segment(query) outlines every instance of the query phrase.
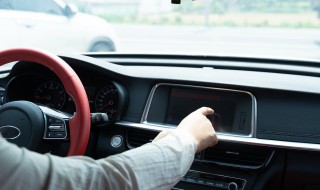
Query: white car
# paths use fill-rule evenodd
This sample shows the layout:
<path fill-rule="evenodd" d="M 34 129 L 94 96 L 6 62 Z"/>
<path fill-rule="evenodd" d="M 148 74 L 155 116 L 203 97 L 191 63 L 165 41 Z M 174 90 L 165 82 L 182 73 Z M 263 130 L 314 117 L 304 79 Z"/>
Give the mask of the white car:
<path fill-rule="evenodd" d="M 55 52 L 65 51 L 70 52 L 83 52 L 112 51 L 116 51 L 116 35 L 111 25 L 101 18 L 87 14 L 78 12 L 74 6 L 71 6 L 60 0 L 0 0 L 0 24 L 1 28 L 0 43 L 0 49 L 11 47 L 22 46 L 34 47 L 44 49 Z"/>

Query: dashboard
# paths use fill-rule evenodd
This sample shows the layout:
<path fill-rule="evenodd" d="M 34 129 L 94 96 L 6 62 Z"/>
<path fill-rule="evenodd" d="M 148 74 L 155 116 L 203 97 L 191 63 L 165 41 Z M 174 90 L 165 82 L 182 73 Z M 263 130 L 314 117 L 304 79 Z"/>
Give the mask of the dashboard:
<path fill-rule="evenodd" d="M 6 101 L 11 102 L 11 101 L 24 100 L 32 102 L 38 105 L 44 106 L 71 114 L 75 113 L 75 106 L 72 97 L 69 96 L 65 90 L 60 80 L 49 70 L 43 66 L 33 65 L 32 70 L 23 72 L 18 74 L 9 81 L 6 89 Z M 119 115 L 117 111 L 121 111 L 124 106 L 127 96 L 125 88 L 123 85 L 113 80 L 105 78 L 96 74 L 79 70 L 78 74 L 85 88 L 89 103 L 91 113 L 99 112 L 100 113 L 107 113 L 110 120 L 114 119 Z"/>
<path fill-rule="evenodd" d="M 317 61 L 295 60 L 279 60 L 250 58 L 194 56 L 161 55 L 97 54 L 86 55 L 60 55 L 75 71 L 84 85 L 90 105 L 91 113 L 107 113 L 112 120 L 108 125 L 91 128 L 91 133 L 86 155 L 97 159 L 138 147 L 151 141 L 161 130 L 175 128 L 182 118 L 197 107 L 206 106 L 214 107 L 216 113 L 210 119 L 218 132 L 219 142 L 216 146 L 196 154 L 194 162 L 190 170 L 173 189 L 218 189 L 260 190 L 273 189 L 300 189 L 309 190 L 320 189 L 320 137 L 320 70 Z M 73 114 L 75 110 L 73 101 L 52 71 L 34 63 L 18 62 L 0 81 L 4 103 L 19 100 L 26 100 L 64 112 Z"/>

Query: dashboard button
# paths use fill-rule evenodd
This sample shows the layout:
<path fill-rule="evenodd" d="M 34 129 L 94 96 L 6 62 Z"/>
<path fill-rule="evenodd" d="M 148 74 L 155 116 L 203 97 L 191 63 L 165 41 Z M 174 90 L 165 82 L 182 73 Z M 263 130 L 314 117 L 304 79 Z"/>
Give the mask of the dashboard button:
<path fill-rule="evenodd" d="M 204 179 L 200 178 L 198 178 L 197 181 L 198 184 L 206 184 L 206 181 Z"/>
<path fill-rule="evenodd" d="M 116 135 L 112 137 L 111 140 L 111 146 L 115 148 L 117 148 L 121 146 L 123 142 L 123 140 L 122 136 L 118 135 Z"/>
<path fill-rule="evenodd" d="M 210 180 L 206 180 L 206 185 L 211 186 L 215 186 L 215 181 Z"/>
<path fill-rule="evenodd" d="M 215 187 L 222 188 L 227 188 L 227 185 L 223 182 L 219 182 L 218 180 L 215 184 Z"/>
<path fill-rule="evenodd" d="M 195 183 L 197 182 L 196 178 L 192 177 L 186 177 L 186 182 Z"/>
<path fill-rule="evenodd" d="M 232 182 L 228 184 L 228 190 L 238 190 L 239 189 L 237 184 L 234 182 Z"/>

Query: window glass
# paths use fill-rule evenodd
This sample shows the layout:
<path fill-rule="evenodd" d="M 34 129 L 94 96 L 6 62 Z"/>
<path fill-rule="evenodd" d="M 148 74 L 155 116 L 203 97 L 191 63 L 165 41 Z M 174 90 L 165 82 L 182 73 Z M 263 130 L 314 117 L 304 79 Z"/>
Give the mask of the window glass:
<path fill-rule="evenodd" d="M 320 59 L 320 0 L 182 0 L 180 4 L 171 4 L 171 0 L 0 0 L 0 23 L 1 29 L 0 42 L 0 50 L 12 46 L 12 42 L 17 40 L 17 32 L 20 38 L 25 40 L 18 40 L 17 45 L 36 47 L 55 52 L 94 52 L 111 51 L 137 53 L 167 53 L 233 56 L 283 58 L 303 58 Z M 26 20 L 20 11 L 29 11 L 51 15 L 63 15 L 54 19 L 35 14 L 29 14 Z M 20 10 L 9 12 L 3 10 Z"/>
<path fill-rule="evenodd" d="M 12 2 L 9 0 L 1 0 L 0 3 L 0 9 L 7 9 L 12 10 L 13 9 Z"/>
<path fill-rule="evenodd" d="M 1 0 L 0 3 L 0 9 L 18 10 L 20 11 L 39 12 L 45 13 L 49 14 L 62 15 L 63 13 L 62 9 L 53 1 L 49 0 Z"/>

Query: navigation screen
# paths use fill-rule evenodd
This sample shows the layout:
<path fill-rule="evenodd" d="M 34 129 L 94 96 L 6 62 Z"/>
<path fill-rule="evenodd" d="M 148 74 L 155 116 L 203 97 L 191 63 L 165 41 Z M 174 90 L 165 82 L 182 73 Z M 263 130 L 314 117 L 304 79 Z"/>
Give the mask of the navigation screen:
<path fill-rule="evenodd" d="M 166 119 L 166 123 L 169 124 L 178 125 L 182 119 L 197 109 L 204 106 L 212 108 L 215 112 L 214 115 L 208 117 L 213 124 L 216 131 L 221 132 L 231 132 L 234 118 L 235 110 L 235 105 L 237 101 L 237 95 L 233 93 L 228 92 L 211 90 L 199 89 L 172 88 L 171 90 L 169 102 Z"/>

